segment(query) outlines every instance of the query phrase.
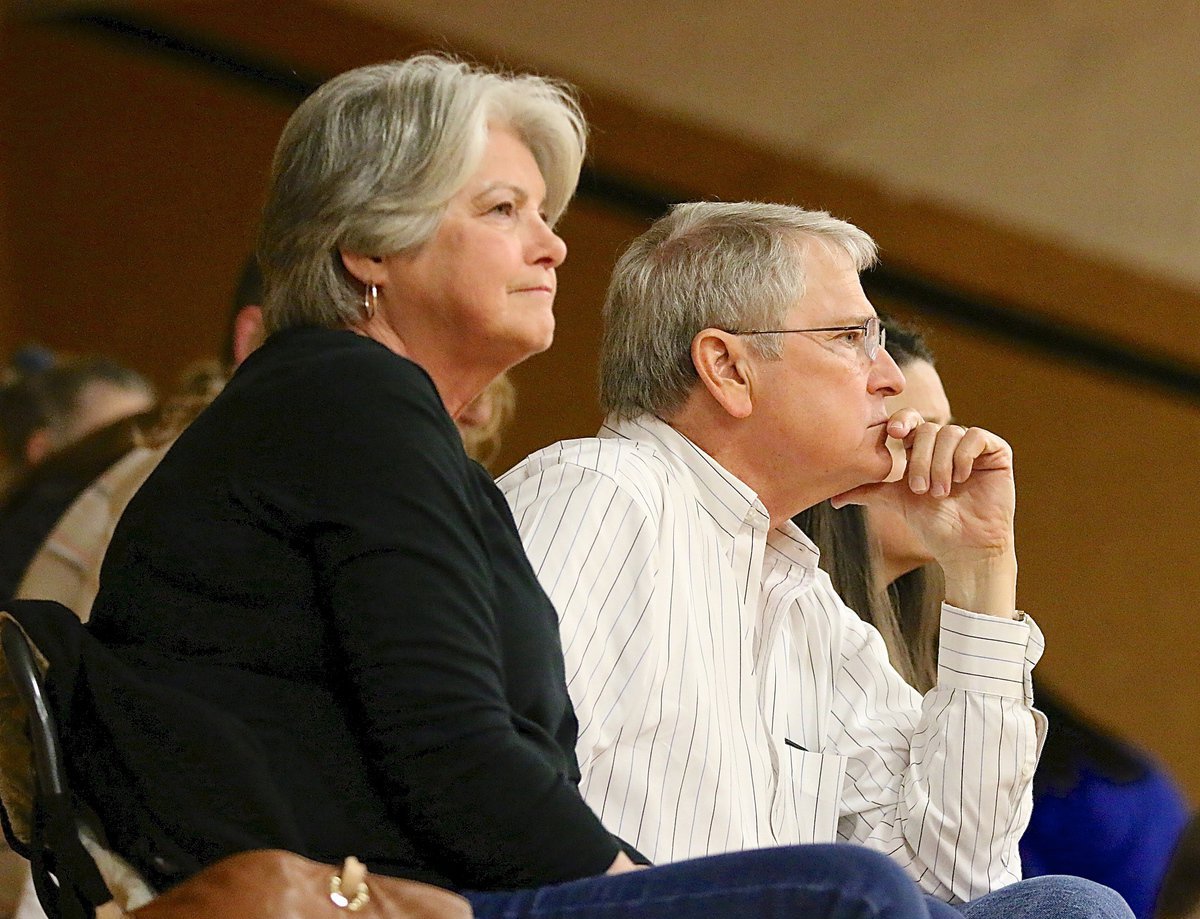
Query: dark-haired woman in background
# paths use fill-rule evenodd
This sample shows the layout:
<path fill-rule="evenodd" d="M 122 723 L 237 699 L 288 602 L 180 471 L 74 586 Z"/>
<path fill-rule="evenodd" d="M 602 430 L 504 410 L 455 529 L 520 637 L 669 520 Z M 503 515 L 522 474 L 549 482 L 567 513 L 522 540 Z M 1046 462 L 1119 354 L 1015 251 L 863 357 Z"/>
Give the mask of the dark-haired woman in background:
<path fill-rule="evenodd" d="M 1034 778 L 1034 806 L 1031 821 L 1020 845 L 1024 876 L 1073 875 L 1103 883 L 1121 893 L 1139 919 L 1150 919 L 1169 862 L 1188 816 L 1183 795 L 1168 773 L 1147 755 L 1095 724 L 1051 691 L 1039 686 L 1035 701 L 1051 725 Z M 937 680 L 937 629 L 941 595 L 941 573 L 927 549 L 899 516 L 873 507 L 849 506 L 835 510 L 826 502 L 797 515 L 796 522 L 821 549 L 821 563 L 844 600 L 880 631 L 896 668 L 918 691 L 926 692 Z M 889 411 L 911 406 L 927 419 L 949 424 L 952 414 L 930 350 L 918 332 L 887 319 L 887 349 L 906 375 L 905 392 L 887 399 Z"/>

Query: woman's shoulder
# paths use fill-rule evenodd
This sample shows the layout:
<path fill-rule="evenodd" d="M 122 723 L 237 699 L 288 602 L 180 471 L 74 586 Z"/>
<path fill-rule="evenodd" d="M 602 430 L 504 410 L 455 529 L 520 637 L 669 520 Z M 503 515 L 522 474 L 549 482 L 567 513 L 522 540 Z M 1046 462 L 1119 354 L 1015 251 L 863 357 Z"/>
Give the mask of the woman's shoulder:
<path fill-rule="evenodd" d="M 288 370 L 297 375 L 309 374 L 320 376 L 325 384 L 336 386 L 343 383 L 352 385 L 366 374 L 374 379 L 393 380 L 416 386 L 418 391 L 436 395 L 436 389 L 425 370 L 409 359 L 397 354 L 373 339 L 345 330 L 305 327 L 284 330 L 273 334 L 262 347 L 247 359 L 242 369 L 249 375 L 265 366 L 275 373 Z"/>
<path fill-rule="evenodd" d="M 373 340 L 349 331 L 314 328 L 294 328 L 275 333 L 239 367 L 222 397 L 262 409 L 274 407 L 287 414 L 302 415 L 314 420 L 334 415 L 346 424 L 369 417 L 371 424 L 387 426 L 389 419 L 398 424 L 426 423 L 440 429 L 452 425 L 433 381 L 422 367 Z"/>
<path fill-rule="evenodd" d="M 429 375 L 422 368 L 374 341 L 352 332 L 314 328 L 294 328 L 275 333 L 243 362 L 221 394 L 179 440 L 202 454 L 211 449 L 225 455 L 252 451 L 261 460 L 274 452 L 291 449 L 316 456 L 334 449 L 340 452 L 405 450 L 415 445 L 440 455 L 458 444 L 457 433 Z"/>

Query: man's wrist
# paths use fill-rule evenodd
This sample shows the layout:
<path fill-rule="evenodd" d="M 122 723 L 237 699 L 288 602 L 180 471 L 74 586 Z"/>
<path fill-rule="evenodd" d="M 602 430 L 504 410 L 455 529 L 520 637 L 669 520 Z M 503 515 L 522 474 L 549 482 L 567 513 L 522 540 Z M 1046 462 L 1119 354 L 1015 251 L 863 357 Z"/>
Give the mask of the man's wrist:
<path fill-rule="evenodd" d="M 965 559 L 942 563 L 945 583 L 945 601 L 953 606 L 973 612 L 1011 619 L 1017 618 L 1016 601 L 1017 562 L 1014 548 L 1009 547 L 996 554 L 973 559 Z"/>

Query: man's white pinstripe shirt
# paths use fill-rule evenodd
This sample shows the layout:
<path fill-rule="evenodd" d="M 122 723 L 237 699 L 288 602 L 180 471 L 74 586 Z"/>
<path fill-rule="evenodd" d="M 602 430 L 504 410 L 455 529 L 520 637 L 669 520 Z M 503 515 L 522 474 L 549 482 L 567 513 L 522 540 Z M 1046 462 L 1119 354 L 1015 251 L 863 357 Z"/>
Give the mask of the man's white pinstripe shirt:
<path fill-rule="evenodd" d="M 1044 717 L 1031 711 L 1030 671 L 1042 652 L 1042 636 L 1032 620 L 1009 621 L 943 606 L 938 686 L 922 699 L 890 666 L 879 634 L 843 605 L 817 564 L 817 549 L 794 524 L 770 531 L 767 511 L 752 490 L 662 421 L 648 417 L 606 423 L 599 437 L 559 443 L 531 456 L 500 479 L 533 565 L 559 612 L 569 688 L 580 722 L 578 746 L 583 795 L 610 829 L 659 863 L 750 847 L 843 840 L 869 845 L 898 859 L 926 891 L 947 899 L 970 900 L 1020 877 L 1018 841 L 1031 811 L 1031 781 L 1044 731 Z"/>

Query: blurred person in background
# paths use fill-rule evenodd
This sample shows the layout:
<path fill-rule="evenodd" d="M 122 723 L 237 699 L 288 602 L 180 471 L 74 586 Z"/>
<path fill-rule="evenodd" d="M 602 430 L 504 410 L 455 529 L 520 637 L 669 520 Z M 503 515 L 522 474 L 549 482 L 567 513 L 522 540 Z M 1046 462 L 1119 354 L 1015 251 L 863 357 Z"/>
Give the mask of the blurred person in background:
<path fill-rule="evenodd" d="M 138 373 L 106 357 L 94 356 L 59 359 L 44 349 L 34 346 L 21 349 L 13 356 L 0 384 L 0 440 L 10 480 L 27 472 L 49 456 L 94 431 L 120 419 L 145 411 L 154 403 L 155 395 L 152 385 Z"/>
<path fill-rule="evenodd" d="M 1034 809 L 1020 848 L 1025 878 L 1064 873 L 1095 880 L 1120 892 L 1139 919 L 1151 919 L 1158 892 L 1188 814 L 1183 794 L 1166 770 L 1145 753 L 1088 719 L 1058 695 L 1038 685 L 1035 704 L 1049 718 L 1049 730 L 1034 779 Z M 848 506 L 837 510 L 824 501 L 794 518 L 821 550 L 821 563 L 841 597 L 880 631 L 896 669 L 919 691 L 927 692 L 937 680 L 937 628 L 943 575 L 931 552 L 902 516 L 889 507 Z M 912 408 L 929 421 L 953 423 L 951 408 L 927 342 L 919 332 L 894 320 L 887 319 L 887 350 L 906 375 L 905 391 L 886 400 L 890 410 Z"/>
<path fill-rule="evenodd" d="M 1193 815 L 1181 835 L 1164 880 L 1153 919 L 1200 919 L 1200 815 Z"/>
<path fill-rule="evenodd" d="M 105 357 L 82 357 L 58 361 L 48 367 L 12 379 L 0 391 L 0 437 L 15 472 L 0 502 L 0 597 L 11 598 L 24 571 L 50 529 L 82 489 L 133 444 L 133 418 L 154 406 L 154 389 L 140 374 Z"/>
<path fill-rule="evenodd" d="M 0 494 L 5 490 L 12 479 L 27 466 L 24 447 L 27 433 L 23 435 L 18 428 L 27 430 L 30 423 L 24 419 L 35 414 L 32 408 L 24 409 L 21 403 L 29 400 L 22 398 L 13 398 L 10 408 L 4 409 L 4 394 L 16 397 L 23 381 L 55 365 L 57 358 L 53 351 L 38 344 L 32 343 L 21 347 L 12 353 L 6 366 L 0 372 Z"/>
<path fill-rule="evenodd" d="M 186 370 L 176 390 L 153 412 L 138 417 L 125 431 L 121 446 L 107 465 L 97 471 L 53 525 L 23 574 L 16 596 L 58 600 L 86 621 L 97 591 L 100 566 L 116 523 L 130 499 L 159 461 L 174 438 L 213 400 L 242 361 L 263 342 L 261 273 L 254 258 L 247 259 L 235 290 L 220 359 L 199 362 Z"/>
<path fill-rule="evenodd" d="M 19 597 L 59 600 L 86 622 L 98 588 L 99 570 L 112 533 L 125 506 L 162 457 L 170 443 L 222 389 L 230 374 L 263 340 L 261 309 L 262 279 L 255 259 L 249 258 L 238 281 L 220 359 L 198 362 L 185 370 L 178 386 L 155 410 L 134 416 L 82 439 L 46 462 L 74 470 L 71 482 L 87 482 L 55 522 L 25 570 L 15 593 Z M 28 866 L 23 862 L 16 883 L 14 919 L 46 919 L 34 890 Z M 112 903 L 100 908 L 101 917 L 112 912 Z M 71 488 L 62 489 L 63 498 L 71 497 Z"/>
<path fill-rule="evenodd" d="M 137 373 L 106 358 L 93 357 L 59 360 L 52 352 L 36 345 L 17 350 L 0 379 L 0 443 L 4 486 L 0 502 L 0 594 L 6 599 L 14 594 L 20 576 L 50 528 L 83 487 L 133 444 L 133 417 L 151 407 L 154 395 L 151 385 Z M 0 910 L 18 909 L 18 893 L 29 873 L 24 860 L 3 846 Z"/>

